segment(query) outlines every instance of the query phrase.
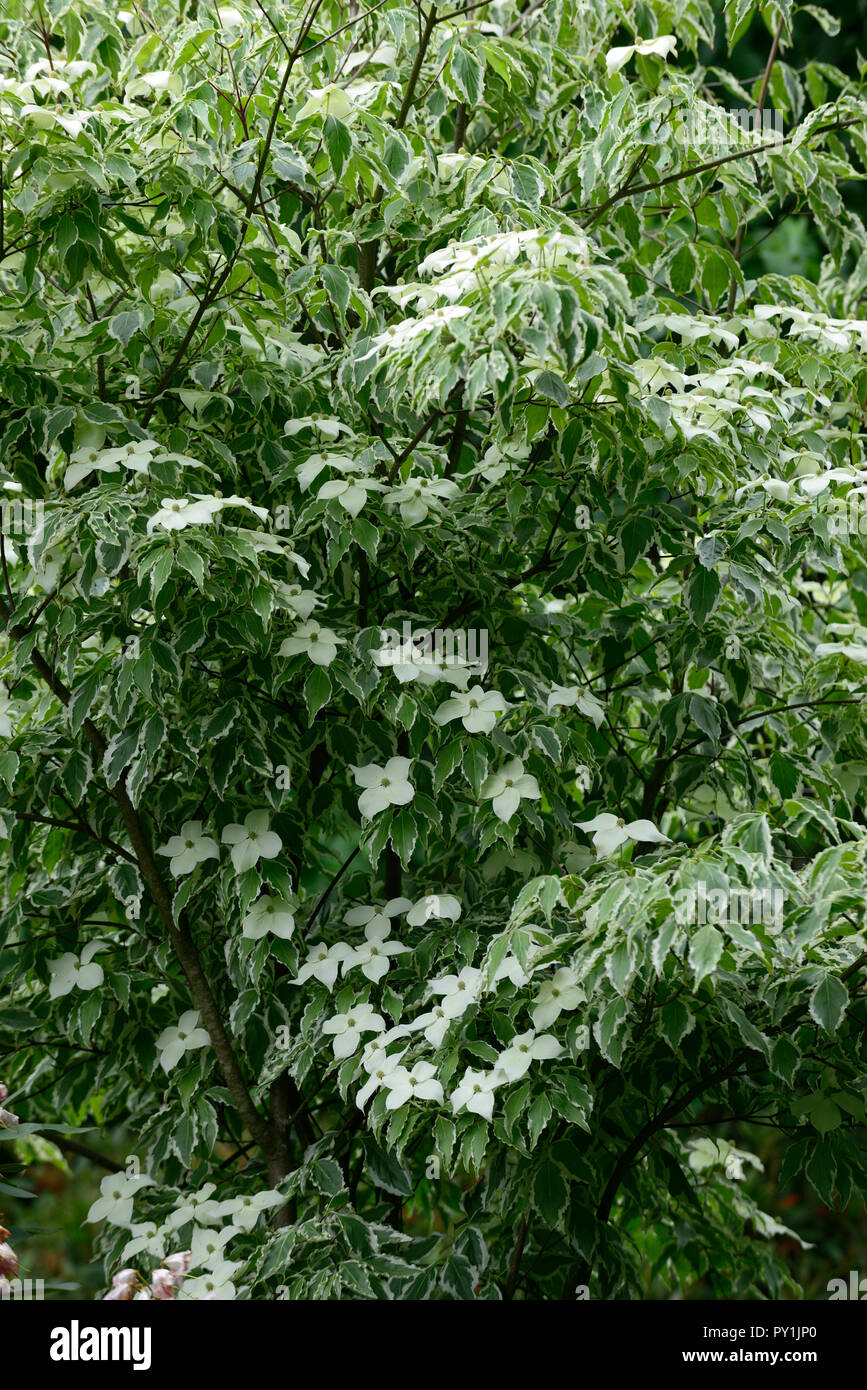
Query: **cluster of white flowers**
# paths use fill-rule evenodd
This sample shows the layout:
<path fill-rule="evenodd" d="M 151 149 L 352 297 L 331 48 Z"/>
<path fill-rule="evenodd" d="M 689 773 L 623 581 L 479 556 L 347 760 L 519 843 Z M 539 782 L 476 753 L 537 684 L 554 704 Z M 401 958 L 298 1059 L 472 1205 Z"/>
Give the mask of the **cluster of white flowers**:
<path fill-rule="evenodd" d="M 152 1179 L 108 1178 L 101 1185 L 103 1196 L 93 1204 L 86 1219 L 89 1223 L 105 1219 L 111 1224 L 128 1228 L 131 1236 L 121 1254 L 123 1261 L 145 1254 L 163 1262 L 146 1280 L 133 1268 L 124 1268 L 114 1276 L 106 1301 L 157 1299 L 230 1300 L 236 1297 L 234 1278 L 242 1263 L 228 1260 L 225 1247 L 237 1236 L 251 1232 L 262 1213 L 285 1202 L 283 1195 L 273 1189 L 220 1201 L 213 1200 L 214 1184 L 208 1183 L 190 1196 L 179 1195 L 174 1209 L 161 1225 L 155 1222 L 132 1223 L 133 1193 Z M 192 1227 L 188 1249 L 165 1255 L 166 1244 L 175 1242 L 180 1231 Z"/>
<path fill-rule="evenodd" d="M 332 1015 L 323 1025 L 323 1034 L 330 1038 L 335 1059 L 341 1062 L 361 1051 L 360 1062 L 366 1078 L 355 1099 L 361 1110 L 378 1090 L 386 1090 L 385 1109 L 393 1110 L 413 1099 L 445 1102 L 443 1086 L 433 1062 L 420 1057 L 405 1065 L 403 1059 L 419 1034 L 430 1047 L 441 1048 L 452 1024 L 506 979 L 518 989 L 528 983 L 534 970 L 531 958 L 526 969 L 514 955 L 507 954 L 489 978 L 484 970 L 468 965 L 458 971 L 427 981 L 429 1003 L 412 1021 L 389 1027 L 371 1002 L 363 999 Z M 422 926 L 432 918 L 455 922 L 461 915 L 461 902 L 452 895 L 431 893 L 412 904 L 407 898 L 395 898 L 381 907 L 366 904 L 349 910 L 343 918 L 347 926 L 364 926 L 365 940 L 360 947 L 342 940 L 329 947 L 322 940 L 313 945 L 295 980 L 299 985 L 314 977 L 332 991 L 339 973 L 345 975 L 357 966 L 373 984 L 382 980 L 390 967 L 390 958 L 411 949 L 392 936 L 392 918 L 405 913 L 409 926 Z M 455 1113 L 465 1108 L 491 1120 L 495 1089 L 522 1078 L 534 1062 L 557 1058 L 565 1049 L 546 1029 L 565 1011 L 575 1010 L 585 997 L 572 968 L 561 967 L 539 985 L 531 1005 L 532 1027 L 514 1037 L 488 1072 L 468 1069 L 448 1098 Z M 388 1050 L 393 1043 L 402 1044 L 395 1052 Z"/>

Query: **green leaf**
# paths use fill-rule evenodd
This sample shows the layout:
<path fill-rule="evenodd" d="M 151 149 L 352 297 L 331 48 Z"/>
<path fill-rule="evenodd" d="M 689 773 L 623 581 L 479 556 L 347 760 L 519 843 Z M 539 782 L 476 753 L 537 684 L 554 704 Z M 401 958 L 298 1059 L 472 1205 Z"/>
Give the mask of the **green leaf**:
<path fill-rule="evenodd" d="M 825 974 L 812 992 L 809 1003 L 810 1016 L 831 1036 L 836 1033 L 841 1023 L 849 1002 L 849 995 L 845 985 L 833 975 Z"/>
<path fill-rule="evenodd" d="M 703 626 L 707 618 L 713 610 L 721 594 L 721 583 L 715 571 L 699 566 L 693 570 L 685 590 L 686 601 L 694 619 L 699 626 Z"/>
<path fill-rule="evenodd" d="M 712 925 L 708 924 L 698 930 L 692 938 L 690 944 L 689 958 L 695 977 L 696 989 L 706 977 L 714 972 L 721 958 L 724 948 L 724 939 L 718 930 Z"/>
<path fill-rule="evenodd" d="M 324 126 L 324 139 L 329 158 L 335 177 L 339 179 L 352 149 L 352 138 L 349 129 L 338 119 L 331 115 L 327 115 Z"/>
<path fill-rule="evenodd" d="M 545 1159 L 535 1174 L 533 1185 L 533 1204 L 547 1226 L 553 1228 L 558 1227 L 565 1213 L 569 1197 L 568 1190 L 558 1165 L 549 1159 Z"/>
<path fill-rule="evenodd" d="M 332 693 L 332 688 L 330 678 L 324 667 L 313 665 L 304 683 L 304 697 L 308 710 L 310 726 L 317 714 L 330 700 Z"/>

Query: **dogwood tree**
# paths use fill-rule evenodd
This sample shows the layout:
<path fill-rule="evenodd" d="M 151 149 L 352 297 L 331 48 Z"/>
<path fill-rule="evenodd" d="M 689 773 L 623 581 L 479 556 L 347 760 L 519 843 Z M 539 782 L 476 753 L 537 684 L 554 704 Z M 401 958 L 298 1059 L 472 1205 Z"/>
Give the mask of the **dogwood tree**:
<path fill-rule="evenodd" d="M 748 1121 L 775 1128 L 785 1149 L 781 1183 L 802 1176 L 828 1204 L 848 1204 L 866 1184 L 864 967 L 867 586 L 864 571 L 867 256 L 852 191 L 865 173 L 864 103 L 858 81 L 808 55 L 837 22 L 816 6 L 741 0 L 537 0 L 527 4 L 139 1 L 6 0 L 0 20 L 0 423 L 2 480 L 0 781 L 2 1069 L 10 1103 L 0 1140 L 122 1126 L 129 1137 L 88 1216 L 109 1297 L 447 1299 L 634 1297 L 703 1280 L 716 1297 L 777 1297 L 791 1279 L 776 1250 L 785 1228 L 750 1195 Z M 757 247 L 792 218 L 811 233 L 821 265 L 815 281 L 768 272 Z M 755 20 L 762 70 L 739 79 L 725 66 Z"/>

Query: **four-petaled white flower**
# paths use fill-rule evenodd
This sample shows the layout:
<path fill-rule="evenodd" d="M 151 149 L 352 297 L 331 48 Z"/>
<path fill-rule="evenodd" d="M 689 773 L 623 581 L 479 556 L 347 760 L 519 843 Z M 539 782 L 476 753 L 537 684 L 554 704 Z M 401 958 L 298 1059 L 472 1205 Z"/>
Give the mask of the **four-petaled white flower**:
<path fill-rule="evenodd" d="M 384 492 L 384 485 L 375 478 L 365 473 L 359 464 L 352 462 L 346 476 L 327 481 L 321 485 L 317 494 L 318 501 L 336 499 L 344 510 L 354 517 L 358 516 L 368 500 L 368 492 Z"/>
<path fill-rule="evenodd" d="M 279 853 L 282 847 L 282 841 L 277 834 L 269 829 L 269 817 L 267 811 L 251 811 L 245 818 L 243 826 L 235 823 L 224 826 L 220 841 L 231 846 L 231 859 L 237 873 L 241 873 L 253 867 L 261 858 L 272 859 Z"/>
<path fill-rule="evenodd" d="M 508 1046 L 500 1055 L 495 1070 L 508 1082 L 514 1082 L 526 1074 L 533 1060 L 549 1059 L 559 1056 L 564 1050 L 561 1044 L 550 1034 L 538 1034 L 532 1029 L 514 1037 Z"/>
<path fill-rule="evenodd" d="M 670 842 L 670 837 L 663 834 L 648 819 L 641 819 L 628 823 L 611 813 L 603 813 L 585 822 L 577 822 L 579 828 L 592 835 L 593 844 L 599 858 L 608 857 L 621 845 L 630 840 L 637 842 L 664 843 Z"/>
<path fill-rule="evenodd" d="M 462 689 L 466 689 L 470 674 L 469 668 L 461 662 L 460 658 L 449 652 L 428 651 L 415 645 L 411 639 L 397 644 L 386 642 L 380 650 L 370 654 L 376 666 L 390 667 L 401 684 L 416 680 L 425 686 L 443 680 Z"/>
<path fill-rule="evenodd" d="M 183 1288 L 178 1296 L 182 1299 L 191 1299 L 205 1301 L 229 1301 L 237 1297 L 232 1277 L 240 1267 L 240 1262 L 220 1261 L 215 1263 L 204 1273 L 185 1279 Z"/>
<path fill-rule="evenodd" d="M 461 914 L 461 904 L 457 898 L 448 894 L 428 894 L 417 901 L 411 908 L 407 915 L 407 923 L 412 926 L 422 926 L 432 918 L 453 921 L 457 921 Z"/>
<path fill-rule="evenodd" d="M 431 1062 L 418 1061 L 409 1069 L 402 1066 L 397 1067 L 386 1075 L 383 1083 L 388 1090 L 386 1101 L 386 1110 L 394 1110 L 413 1099 L 443 1101 L 443 1086 L 436 1078 L 436 1068 Z"/>
<path fill-rule="evenodd" d="M 406 482 L 390 489 L 387 499 L 387 505 L 398 505 L 403 520 L 411 525 L 423 522 L 431 510 L 436 511 L 440 509 L 444 499 L 452 500 L 459 495 L 459 488 L 453 481 L 443 478 L 430 478 L 423 476 L 411 476 Z"/>
<path fill-rule="evenodd" d="M 374 764 L 352 767 L 356 785 L 363 788 L 359 801 L 359 811 L 363 818 L 370 819 L 389 805 L 405 805 L 413 799 L 414 789 L 408 777 L 412 759 L 396 755 L 389 760 L 384 767 Z"/>
<path fill-rule="evenodd" d="M 501 1081 L 494 1072 L 485 1072 L 468 1068 L 456 1089 L 451 1094 L 450 1098 L 454 1114 L 464 1108 L 490 1121 L 493 1113 L 494 1097 L 493 1093 Z"/>
<path fill-rule="evenodd" d="M 609 77 L 620 70 L 629 60 L 636 53 L 642 56 L 654 55 L 666 59 L 677 50 L 677 39 L 671 35 L 665 35 L 654 39 L 642 40 L 635 44 L 612 48 L 606 53 L 606 69 Z"/>
<path fill-rule="evenodd" d="M 355 966 L 360 966 L 364 975 L 373 982 L 378 982 L 386 975 L 390 967 L 390 956 L 409 952 L 410 948 L 395 939 L 389 939 L 390 924 L 381 918 L 374 918 L 365 928 L 366 942 L 352 951 L 344 960 L 343 971 L 344 975 Z"/>
<path fill-rule="evenodd" d="M 111 1224 L 123 1227 L 130 1227 L 132 1219 L 134 1196 L 140 1187 L 153 1184 L 154 1180 L 146 1175 L 132 1175 L 122 1173 L 107 1175 L 100 1183 L 100 1197 L 93 1202 L 84 1221 L 92 1224 L 106 1219 Z"/>
<path fill-rule="evenodd" d="M 509 705 L 501 694 L 495 691 L 485 692 L 481 686 L 475 685 L 468 690 L 453 696 L 440 705 L 434 716 L 435 722 L 440 726 L 456 718 L 460 718 L 466 731 L 470 733 L 490 733 L 498 717 L 507 711 Z"/>
<path fill-rule="evenodd" d="M 48 967 L 51 977 L 49 988 L 49 996 L 53 999 L 67 995 L 75 988 L 87 991 L 97 988 L 103 983 L 104 973 L 101 966 L 90 961 L 99 950 L 107 948 L 103 941 L 91 941 L 83 948 L 80 958 L 73 953 L 66 953 L 58 959 L 48 962 Z"/>
<path fill-rule="evenodd" d="M 574 1010 L 584 998 L 583 992 L 577 983 L 574 972 L 569 967 L 560 967 L 551 979 L 543 982 L 536 996 L 532 1013 L 533 1024 L 536 1029 L 546 1028 L 558 1018 L 561 1012 Z"/>
<path fill-rule="evenodd" d="M 331 990 L 336 980 L 341 963 L 352 953 L 352 948 L 345 943 L 340 942 L 328 947 L 321 941 L 310 947 L 306 961 L 301 967 L 294 982 L 299 985 L 304 983 L 313 976 Z"/>
<path fill-rule="evenodd" d="M 308 619 L 316 607 L 321 605 L 322 600 L 315 590 L 305 589 L 299 584 L 287 584 L 281 581 L 276 581 L 274 585 L 275 597 L 279 604 L 292 610 L 303 620 Z"/>
<path fill-rule="evenodd" d="M 290 939 L 294 931 L 295 922 L 292 903 L 286 899 L 265 894 L 254 902 L 243 919 L 242 934 L 246 939 L 259 940 L 269 932 L 282 939 Z"/>
<path fill-rule="evenodd" d="M 155 440 L 139 440 L 117 448 L 99 449 L 92 446 L 84 446 L 76 450 L 70 457 L 70 463 L 65 472 L 63 482 L 65 490 L 69 490 L 92 472 L 118 472 L 122 465 L 137 473 L 147 472 L 153 456 L 163 447 Z"/>
<path fill-rule="evenodd" d="M 378 1033 L 386 1030 L 383 1018 L 375 1012 L 371 1004 L 359 1003 L 344 1014 L 336 1014 L 323 1025 L 323 1032 L 333 1036 L 333 1050 L 335 1058 L 346 1058 L 356 1051 L 363 1033 L 370 1032 Z"/>
<path fill-rule="evenodd" d="M 320 436 L 330 439 L 335 439 L 342 433 L 354 438 L 354 431 L 338 419 L 317 414 L 304 417 L 298 417 L 288 420 L 284 426 L 284 435 L 293 436 L 306 429 L 311 429 Z"/>
<path fill-rule="evenodd" d="M 219 848 L 212 838 L 202 835 L 202 822 L 197 820 L 184 823 L 179 834 L 170 838 L 166 845 L 157 849 L 157 853 L 170 856 L 170 868 L 172 873 L 177 876 L 190 873 L 199 863 L 211 858 L 219 858 Z"/>
<path fill-rule="evenodd" d="M 238 1234 L 238 1230 L 232 1224 L 218 1231 L 199 1226 L 194 1229 L 190 1244 L 190 1252 L 189 1268 L 195 1269 L 201 1267 L 212 1268 L 224 1260 L 224 1249 L 229 1240 Z"/>
<path fill-rule="evenodd" d="M 166 1219 L 165 1227 L 168 1232 L 177 1232 L 192 1221 L 201 1227 L 219 1223 L 222 1217 L 224 1204 L 218 1200 L 214 1200 L 212 1195 L 216 1189 L 214 1183 L 205 1183 L 197 1190 L 191 1193 L 182 1195 L 178 1198 L 175 1208 Z"/>
<path fill-rule="evenodd" d="M 392 324 L 382 333 L 376 336 L 369 351 L 362 357 L 358 359 L 360 362 L 380 351 L 392 349 L 401 349 L 417 338 L 431 331 L 437 331 L 456 321 L 464 318 L 472 312 L 468 306 L 453 304 L 443 307 L 439 307 L 420 318 L 408 318 L 397 324 Z"/>
<path fill-rule="evenodd" d="M 368 1080 L 358 1092 L 356 1098 L 358 1108 L 363 1109 L 369 1098 L 387 1082 L 387 1078 L 398 1068 L 404 1053 L 400 1052 L 391 1055 L 387 1054 L 384 1048 L 375 1046 L 370 1052 L 366 1051 L 361 1063 L 368 1074 Z"/>
<path fill-rule="evenodd" d="M 481 798 L 491 799 L 494 812 L 501 821 L 508 822 L 516 812 L 522 799 L 539 799 L 541 794 L 536 778 L 524 772 L 523 762 L 518 758 L 514 758 L 504 765 L 500 771 L 490 774 L 481 786 Z"/>
<path fill-rule="evenodd" d="M 151 1221 L 132 1225 L 130 1229 L 132 1238 L 123 1249 L 121 1256 L 123 1260 L 131 1259 L 142 1252 L 161 1260 L 164 1256 L 166 1235 L 156 1222 Z"/>
<path fill-rule="evenodd" d="M 345 639 L 338 636 L 330 628 L 322 627 L 313 619 L 299 625 L 292 634 L 283 641 L 279 649 L 279 656 L 292 656 L 304 652 L 315 665 L 327 666 L 336 658 L 338 646 L 343 644 Z"/>
<path fill-rule="evenodd" d="M 160 509 L 148 520 L 147 529 L 149 534 L 158 527 L 168 531 L 185 529 L 188 525 L 202 525 L 211 523 L 222 505 L 218 499 L 207 499 L 195 501 L 182 496 L 182 498 L 164 498 Z"/>
<path fill-rule="evenodd" d="M 446 1012 L 442 1004 L 436 1004 L 431 1010 L 418 1016 L 407 1026 L 410 1032 L 423 1031 L 425 1038 L 431 1046 L 438 1048 L 441 1044 L 453 1020 Z"/>
<path fill-rule="evenodd" d="M 160 1063 L 166 1073 L 176 1066 L 187 1051 L 197 1050 L 209 1044 L 210 1040 L 208 1033 L 200 1024 L 200 1015 L 198 1010 L 189 1010 L 182 1015 L 177 1025 L 165 1029 L 156 1040 L 156 1046 L 160 1053 Z"/>
<path fill-rule="evenodd" d="M 556 707 L 577 707 L 580 713 L 591 719 L 598 728 L 604 718 L 604 706 L 591 694 L 582 692 L 578 686 L 562 686 L 554 684 L 547 698 L 547 709 L 550 714 Z"/>
<path fill-rule="evenodd" d="M 432 991 L 443 996 L 442 1009 L 449 1018 L 459 1018 L 470 1005 L 476 1002 L 481 992 L 483 980 L 482 970 L 466 966 L 456 975 L 452 973 L 431 982 Z"/>
<path fill-rule="evenodd" d="M 285 1204 L 286 1198 L 271 1188 L 255 1194 L 229 1199 L 220 1204 L 221 1217 L 229 1217 L 233 1225 L 240 1230 L 249 1231 L 253 1229 L 262 1213 L 266 1210 Z"/>

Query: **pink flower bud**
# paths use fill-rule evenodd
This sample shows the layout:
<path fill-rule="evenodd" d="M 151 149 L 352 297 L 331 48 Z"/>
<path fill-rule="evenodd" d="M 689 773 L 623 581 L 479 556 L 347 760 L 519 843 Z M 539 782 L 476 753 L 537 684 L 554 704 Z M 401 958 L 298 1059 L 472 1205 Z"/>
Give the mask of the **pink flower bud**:
<path fill-rule="evenodd" d="M 5 1101 L 9 1093 L 8 1088 L 5 1083 L 0 1082 L 0 1102 Z"/>
<path fill-rule="evenodd" d="M 170 1271 L 175 1278 L 181 1279 L 188 1271 L 190 1267 L 191 1257 L 191 1251 L 173 1253 L 166 1257 L 163 1263 L 166 1269 Z"/>
<path fill-rule="evenodd" d="M 162 1300 L 171 1300 L 174 1294 L 175 1282 L 174 1277 L 170 1271 L 165 1269 L 157 1269 L 152 1276 L 152 1292 L 155 1299 Z"/>
<path fill-rule="evenodd" d="M 6 1241 L 0 1241 L 0 1276 L 16 1278 L 18 1271 L 18 1257 Z"/>
<path fill-rule="evenodd" d="M 137 1271 L 131 1268 L 127 1268 L 120 1271 L 113 1276 L 112 1283 L 112 1288 L 127 1288 L 133 1285 L 136 1281 L 138 1277 Z"/>
<path fill-rule="evenodd" d="M 10 1128 L 18 1126 L 19 1122 L 19 1117 L 11 1112 L 0 1107 L 0 1128 Z"/>
<path fill-rule="evenodd" d="M 129 1301 L 131 1297 L 131 1286 L 124 1285 L 122 1286 L 113 1286 L 111 1290 L 104 1296 L 104 1301 Z"/>

